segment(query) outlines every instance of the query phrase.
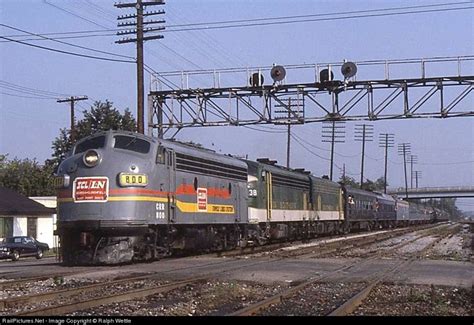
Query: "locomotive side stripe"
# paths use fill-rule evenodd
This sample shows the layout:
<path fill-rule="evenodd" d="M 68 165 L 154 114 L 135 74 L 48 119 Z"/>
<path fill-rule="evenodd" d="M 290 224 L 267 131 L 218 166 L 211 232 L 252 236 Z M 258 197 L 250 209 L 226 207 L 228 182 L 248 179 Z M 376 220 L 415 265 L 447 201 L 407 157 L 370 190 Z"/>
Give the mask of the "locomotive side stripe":
<path fill-rule="evenodd" d="M 160 202 L 167 203 L 169 198 L 163 197 L 139 196 L 115 196 L 110 198 L 109 196 L 108 201 L 113 201 L 117 202 L 124 201 L 135 201 L 156 202 Z M 207 204 L 207 211 L 204 213 L 219 214 L 234 214 L 235 210 L 233 205 Z M 197 203 L 189 202 L 185 202 L 177 200 L 176 205 L 181 212 L 188 213 L 198 213 Z M 59 203 L 69 202 L 73 202 L 72 198 L 57 199 Z M 203 213 L 200 210 L 199 213 Z"/>
<path fill-rule="evenodd" d="M 234 207 L 233 205 L 223 205 L 211 204 L 207 203 L 207 209 L 206 213 L 232 214 L 236 213 L 235 212 Z M 197 203 L 187 202 L 177 201 L 176 205 L 181 212 L 190 213 L 202 213 L 202 211 L 198 212 Z"/>
<path fill-rule="evenodd" d="M 110 197 L 109 196 L 108 201 L 141 201 L 160 202 L 168 202 L 168 199 L 165 197 L 161 197 L 141 196 L 116 196 L 114 197 Z"/>
<path fill-rule="evenodd" d="M 169 193 L 167 192 L 154 190 L 146 189 L 122 189 L 118 188 L 120 189 L 110 189 L 109 192 L 111 194 L 119 194 L 117 195 L 124 194 L 139 194 L 158 195 L 165 196 Z"/>
<path fill-rule="evenodd" d="M 167 196 L 168 194 L 185 195 L 196 195 L 197 193 L 193 185 L 185 184 L 180 184 L 177 189 L 175 193 L 148 189 L 140 189 L 132 188 L 134 189 L 118 188 L 109 190 L 109 194 L 114 195 L 134 194 L 138 195 L 157 196 Z M 230 194 L 228 189 L 215 188 L 209 187 L 211 188 L 207 188 L 209 197 L 220 197 L 226 199 L 230 198 Z M 62 195 L 61 198 L 66 197 L 72 193 L 65 193 L 65 195 Z"/>

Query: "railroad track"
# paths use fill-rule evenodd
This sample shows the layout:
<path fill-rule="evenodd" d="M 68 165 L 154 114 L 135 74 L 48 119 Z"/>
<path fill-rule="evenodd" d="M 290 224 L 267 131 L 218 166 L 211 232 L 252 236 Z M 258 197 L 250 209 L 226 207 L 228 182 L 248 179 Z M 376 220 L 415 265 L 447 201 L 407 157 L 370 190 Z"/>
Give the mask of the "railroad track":
<path fill-rule="evenodd" d="M 427 224 L 405 228 L 400 228 L 392 230 L 382 230 L 378 232 L 372 232 L 353 235 L 346 235 L 343 237 L 340 235 L 329 236 L 324 238 L 321 243 L 317 242 L 313 244 L 310 243 L 323 239 L 321 238 L 315 238 L 305 241 L 299 241 L 269 244 L 262 246 L 252 246 L 243 248 L 239 248 L 234 250 L 208 254 L 209 256 L 228 257 L 234 257 L 271 252 L 293 246 L 296 244 L 304 244 L 309 246 L 306 248 L 297 248 L 300 252 L 304 250 L 310 250 L 317 247 L 318 249 L 324 247 L 324 250 L 329 254 L 334 252 L 339 249 L 342 242 L 350 241 L 354 239 L 361 240 L 366 237 L 368 244 L 375 242 L 384 238 L 389 234 L 390 238 L 402 234 L 440 226 L 446 223 L 439 223 L 437 224 Z"/>
<path fill-rule="evenodd" d="M 20 286 L 30 282 L 34 282 L 46 280 L 57 277 L 63 277 L 72 275 L 80 273 L 73 271 L 72 272 L 68 272 L 56 273 L 48 275 L 40 276 L 29 277 L 17 279 L 10 280 L 2 282 L 0 282 L 0 290 L 5 290 L 3 289 Z"/>
<path fill-rule="evenodd" d="M 282 249 L 282 250 L 270 253 L 273 257 L 284 256 L 282 257 L 305 258 L 318 258 L 355 248 L 358 248 L 370 245 L 374 243 L 379 242 L 410 233 L 426 230 L 439 227 L 446 227 L 446 225 L 425 225 L 414 228 L 406 228 L 389 231 L 385 231 L 378 233 L 369 234 L 356 236 L 352 236 L 338 240 L 330 241 L 326 241 L 305 247 L 289 250 Z M 426 235 L 422 235 L 412 241 L 425 236 Z"/>
<path fill-rule="evenodd" d="M 204 276 L 200 276 L 164 284 L 159 283 L 150 287 L 131 290 L 124 292 L 120 292 L 101 297 L 82 298 L 83 301 L 70 302 L 48 307 L 44 307 L 26 311 L 23 311 L 13 314 L 19 316 L 31 316 L 62 315 L 103 305 L 141 298 L 159 293 L 163 293 L 172 290 L 194 283 L 206 280 L 221 273 L 229 272 L 263 263 L 274 263 L 285 258 L 292 257 L 283 255 L 278 257 L 243 265 L 232 266 L 235 264 L 239 264 L 240 260 L 229 260 L 203 264 L 190 267 L 193 269 L 216 267 L 220 265 L 225 265 L 227 269 L 214 272 L 209 272 Z M 122 284 L 130 283 L 135 281 L 150 280 L 156 279 L 166 273 L 172 273 L 178 270 L 188 269 L 188 267 L 183 267 L 162 271 L 155 273 L 116 280 L 98 284 L 88 285 L 76 288 L 44 293 L 33 295 L 0 300 L 0 308 L 4 310 L 16 306 L 54 300 L 58 300 L 81 295 L 90 292 L 104 291 L 107 286 L 116 286 Z M 304 287 L 309 283 L 317 282 L 330 275 L 312 278 L 310 282 L 304 283 L 289 289 L 288 295 L 299 290 Z M 362 262 L 353 262 L 334 271 L 335 272 L 342 272 Z M 413 228 L 409 229 L 404 229 L 390 235 L 391 236 L 400 235 L 400 231 L 413 232 Z M 35 277 L 37 278 L 21 279 L 24 283 L 33 279 L 44 279 L 44 277 Z M 377 237 L 370 242 L 380 240 L 381 237 Z M 17 285 L 19 281 L 14 281 Z M 8 282 L 12 284 L 13 280 Z"/>
<path fill-rule="evenodd" d="M 354 311 L 368 296 L 374 287 L 399 270 L 408 266 L 443 239 L 448 236 L 453 232 L 458 230 L 455 228 L 449 229 L 449 225 L 437 239 L 415 254 L 407 260 L 398 261 L 393 265 L 386 269 L 380 271 L 376 274 L 366 278 L 367 283 L 364 288 L 348 299 L 337 308 L 327 315 L 334 316 L 347 315 Z M 229 314 L 231 316 L 249 316 L 258 314 L 271 306 L 276 305 L 281 303 L 298 292 L 311 285 L 333 276 L 335 274 L 343 272 L 356 266 L 360 266 L 372 260 L 382 257 L 386 252 L 377 252 L 360 261 L 357 261 L 341 267 L 333 271 L 329 274 L 313 277 L 306 280 L 295 286 L 275 295 L 244 308 Z M 413 240 L 396 245 L 391 249 L 397 250 L 404 246 L 409 244 L 416 240 L 426 236 L 430 236 L 430 234 L 425 234 L 417 237 Z"/>
<path fill-rule="evenodd" d="M 451 229 L 446 229 L 447 231 L 441 234 L 438 238 L 428 245 L 423 248 L 422 250 L 415 253 L 408 260 L 399 262 L 393 267 L 386 271 L 382 272 L 376 276 L 376 278 L 369 282 L 367 286 L 338 307 L 327 316 L 345 316 L 350 314 L 356 310 L 363 302 L 369 295 L 374 288 L 400 269 L 407 267 L 420 257 L 431 249 L 438 243 L 444 239 L 452 235 L 460 229 L 456 226 Z"/>
<path fill-rule="evenodd" d="M 187 268 L 194 269 L 216 267 L 220 265 L 225 265 L 224 269 L 213 272 L 209 272 L 204 276 L 198 276 L 163 284 L 159 283 L 148 288 L 142 288 L 121 292 L 99 297 L 84 297 L 83 294 L 98 292 L 107 292 L 107 288 L 116 286 L 129 284 L 137 281 L 155 281 L 167 273 L 172 273 L 186 268 L 176 268 L 145 275 L 130 277 L 112 281 L 82 286 L 80 287 L 41 293 L 34 295 L 16 297 L 0 300 L 0 310 L 5 310 L 28 304 L 48 301 L 61 300 L 68 298 L 80 297 L 80 301 L 75 301 L 57 304 L 46 307 L 35 308 L 31 310 L 25 310 L 13 313 L 16 316 L 41 316 L 62 315 L 113 303 L 117 303 L 130 300 L 137 299 L 160 293 L 164 293 L 190 284 L 209 280 L 211 277 L 244 268 L 263 263 L 276 262 L 276 260 L 265 260 L 243 265 L 240 260 L 231 261 L 227 260 L 193 266 Z M 235 267 L 234 264 L 240 264 Z"/>

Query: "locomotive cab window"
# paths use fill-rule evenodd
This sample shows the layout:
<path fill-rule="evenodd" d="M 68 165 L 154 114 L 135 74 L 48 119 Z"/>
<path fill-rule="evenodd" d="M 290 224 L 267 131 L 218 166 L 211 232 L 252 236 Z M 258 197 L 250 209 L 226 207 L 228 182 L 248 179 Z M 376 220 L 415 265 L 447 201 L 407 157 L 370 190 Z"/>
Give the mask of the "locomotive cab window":
<path fill-rule="evenodd" d="M 160 146 L 159 145 L 156 159 L 156 163 L 163 164 L 165 164 L 165 153 L 166 151 L 164 147 Z"/>
<path fill-rule="evenodd" d="M 116 135 L 118 136 L 114 136 L 115 143 L 114 144 L 114 148 L 121 149 L 123 149 L 135 152 L 145 154 L 149 152 L 150 148 L 150 144 L 148 141 L 131 136 L 126 136 Z"/>
<path fill-rule="evenodd" d="M 84 152 L 90 149 L 96 149 L 104 147 L 105 143 L 105 136 L 99 136 L 84 141 L 77 144 L 74 153 L 76 154 Z"/>

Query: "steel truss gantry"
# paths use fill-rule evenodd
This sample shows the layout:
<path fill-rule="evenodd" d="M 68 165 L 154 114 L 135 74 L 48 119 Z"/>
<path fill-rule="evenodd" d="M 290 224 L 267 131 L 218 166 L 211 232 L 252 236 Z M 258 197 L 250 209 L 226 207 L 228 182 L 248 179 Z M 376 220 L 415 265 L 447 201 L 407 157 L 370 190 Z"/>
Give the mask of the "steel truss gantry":
<path fill-rule="evenodd" d="M 337 80 L 302 84 L 276 85 L 269 85 L 258 87 L 211 88 L 203 89 L 180 89 L 149 92 L 149 133 L 157 128 L 159 138 L 169 129 L 180 129 L 188 127 L 202 127 L 231 125 L 235 126 L 257 124 L 300 124 L 324 121 L 379 120 L 429 117 L 434 118 L 442 118 L 466 116 L 474 116 L 474 109 L 471 102 L 466 109 L 457 109 L 473 90 L 474 76 L 456 76 L 452 77 L 440 77 L 386 80 L 342 81 Z M 448 87 L 456 91 L 449 101 L 445 99 L 445 92 Z M 331 96 L 329 101 L 319 98 L 324 94 Z M 437 96 L 438 105 L 433 105 L 431 99 Z M 365 98 L 366 105 L 360 105 Z M 281 115 L 276 112 L 287 112 Z M 375 100 L 379 93 L 381 97 Z"/>

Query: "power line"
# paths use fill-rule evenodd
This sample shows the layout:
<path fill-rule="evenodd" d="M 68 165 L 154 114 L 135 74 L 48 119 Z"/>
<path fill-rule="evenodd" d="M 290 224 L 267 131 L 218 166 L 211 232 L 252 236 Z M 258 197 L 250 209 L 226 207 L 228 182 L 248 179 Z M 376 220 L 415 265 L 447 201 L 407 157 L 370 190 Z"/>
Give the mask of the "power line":
<path fill-rule="evenodd" d="M 9 38 L 1 36 L 0 37 L 1 38 L 14 42 L 24 45 L 41 49 L 59 53 L 71 55 L 81 57 L 99 60 L 116 62 L 129 63 L 135 63 L 135 61 L 121 60 L 117 59 L 113 59 L 101 57 L 93 56 L 82 54 L 66 51 L 52 48 L 41 46 L 21 41 L 16 40 Z"/>
<path fill-rule="evenodd" d="M 260 21 L 279 20 L 296 19 L 314 17 L 319 17 L 340 15 L 355 14 L 375 12 L 380 12 L 400 10 L 415 9 L 438 7 L 450 6 L 466 4 L 472 4 L 472 1 L 463 1 L 465 2 L 447 3 L 440 4 L 422 5 L 414 6 L 396 7 L 376 9 L 361 10 L 341 12 L 326 13 L 318 14 L 300 15 L 288 16 L 256 18 L 251 19 L 231 20 L 225 21 L 205 22 L 184 24 L 178 25 L 173 25 L 167 27 L 169 28 L 199 26 L 206 25 L 204 26 L 212 25 L 240 23 Z M 444 8 L 439 10 L 445 10 Z"/>
<path fill-rule="evenodd" d="M 48 2 L 49 1 L 43 0 L 43 2 L 58 9 L 74 16 L 88 22 L 100 27 L 107 29 L 108 28 L 104 26 L 86 18 L 74 13 L 63 8 Z"/>
<path fill-rule="evenodd" d="M 270 133 L 286 133 L 286 131 L 281 131 L 273 130 L 275 131 L 266 130 L 255 128 L 253 128 L 247 125 L 244 125 L 244 127 L 249 129 L 261 132 Z"/>
<path fill-rule="evenodd" d="M 23 96 L 21 95 L 8 93 L 4 92 L 0 92 L 0 94 L 11 96 L 23 98 L 37 99 L 41 99 L 46 100 L 57 99 L 53 97 L 42 97 L 34 96 L 36 97 L 30 96 Z"/>
<path fill-rule="evenodd" d="M 0 80 L 0 87 L 15 91 L 21 93 L 25 94 L 24 93 L 37 96 L 41 96 L 45 97 L 56 96 L 54 97 L 61 96 L 70 96 L 66 94 L 65 94 L 42 90 L 17 85 L 6 81 Z"/>
<path fill-rule="evenodd" d="M 413 6 L 405 7 L 364 10 L 348 12 L 293 16 L 259 18 L 229 21 L 207 22 L 194 23 L 190 24 L 172 25 L 167 26 L 168 30 L 161 31 L 163 32 L 191 31 L 207 29 L 206 30 L 242 27 L 249 27 L 266 25 L 283 24 L 324 21 L 360 18 L 365 18 L 411 14 L 441 12 L 460 10 L 473 9 L 473 6 L 466 7 L 448 8 L 424 10 L 389 13 L 372 14 L 368 15 L 358 15 L 339 17 L 324 18 L 318 19 L 294 20 L 263 23 L 256 23 L 221 26 L 208 26 L 216 24 L 229 24 L 241 22 L 250 22 L 270 20 L 278 20 L 289 19 L 295 17 L 312 17 L 334 15 L 340 15 L 354 13 L 400 10 L 407 9 L 455 5 L 473 3 L 471 2 L 460 2 L 456 3 L 447 3 L 436 5 Z M 80 18 L 103 28 L 102 30 L 95 30 L 77 31 L 63 32 L 45 33 L 42 35 L 60 35 L 101 33 L 105 31 L 115 32 L 120 29 L 111 29 L 59 7 L 51 4 L 45 1 L 45 3 L 49 4 L 70 14 Z M 201 26 L 205 24 L 205 27 L 173 29 L 177 27 L 196 26 Z M 25 37 L 22 35 L 10 35 L 5 37 Z M 99 36 L 113 36 L 116 34 L 103 34 Z M 95 37 L 100 35 L 88 35 L 82 37 Z"/>
<path fill-rule="evenodd" d="M 332 150 L 328 149 L 322 148 L 315 145 L 305 140 L 301 137 L 294 133 L 292 134 L 297 137 L 302 141 L 306 143 L 308 145 L 314 148 L 324 151 L 330 152 Z M 345 155 L 335 152 L 334 151 L 335 155 L 336 155 L 347 158 L 352 158 L 360 156 L 358 155 L 360 154 L 350 155 Z M 373 159 L 376 160 L 378 159 Z"/>
<path fill-rule="evenodd" d="M 311 22 L 330 21 L 352 19 L 391 16 L 413 14 L 426 13 L 441 12 L 461 10 L 473 9 L 474 7 L 464 7 L 456 8 L 438 9 L 413 11 L 394 13 L 376 14 L 358 15 L 342 17 L 337 17 L 314 19 L 295 20 L 261 23 L 255 23 L 241 24 L 221 26 L 209 26 L 192 28 L 172 29 L 172 26 L 168 26 L 169 29 L 165 32 L 175 32 L 188 31 L 207 30 L 224 29 L 231 28 L 254 27 L 258 26 L 277 25 L 299 23 Z"/>
<path fill-rule="evenodd" d="M 331 160 L 329 159 L 319 155 L 310 149 L 309 149 L 303 144 L 295 137 L 292 134 L 291 136 L 292 138 L 305 149 L 309 152 L 315 156 L 316 156 L 324 160 L 329 161 Z"/>
<path fill-rule="evenodd" d="M 106 51 L 99 50 L 74 44 L 58 40 L 44 36 L 40 34 L 33 33 L 25 30 L 20 29 L 15 27 L 0 23 L 0 26 L 15 30 L 32 35 L 40 37 L 44 39 L 52 41 L 74 47 L 84 49 L 90 51 L 106 54 L 114 56 L 126 58 L 135 59 L 135 58 L 128 56 L 118 54 Z"/>
<path fill-rule="evenodd" d="M 87 38 L 94 37 L 111 36 L 115 36 L 115 32 L 110 34 L 106 34 L 88 35 L 71 36 L 59 37 L 51 38 L 52 40 L 69 39 L 74 39 Z M 44 41 L 49 39 L 39 38 L 23 38 L 22 41 Z M 26 37 L 26 35 L 20 36 L 21 35 L 12 36 L 8 36 L 8 35 L 4 37 Z M 6 40 L 2 40 L 0 43 L 5 43 L 11 41 Z M 46 34 L 41 34 L 44 35 Z"/>

